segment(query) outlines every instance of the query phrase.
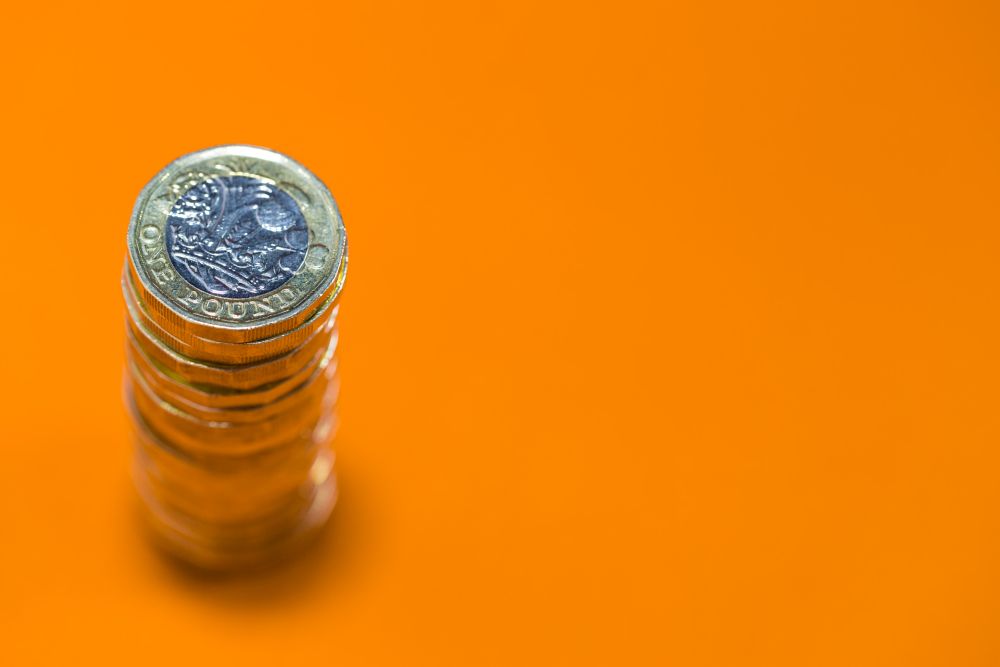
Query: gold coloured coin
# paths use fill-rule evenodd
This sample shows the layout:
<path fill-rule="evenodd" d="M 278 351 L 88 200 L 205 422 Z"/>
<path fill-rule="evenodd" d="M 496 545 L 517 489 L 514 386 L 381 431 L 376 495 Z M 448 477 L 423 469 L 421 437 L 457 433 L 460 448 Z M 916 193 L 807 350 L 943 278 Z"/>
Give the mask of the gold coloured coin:
<path fill-rule="evenodd" d="M 311 378 L 317 372 L 334 360 L 339 336 L 334 328 L 326 348 L 317 352 L 303 367 L 300 371 L 283 380 L 244 390 L 192 383 L 161 366 L 140 347 L 129 342 L 126 346 L 127 363 L 136 366 L 147 380 L 163 388 L 164 394 L 208 408 L 252 410 L 278 400 L 283 396 Z"/>
<path fill-rule="evenodd" d="M 238 366 L 228 366 L 199 361 L 181 354 L 166 346 L 135 320 L 130 320 L 127 327 L 129 344 L 138 346 L 150 357 L 167 370 L 187 379 L 192 383 L 223 388 L 244 390 L 257 388 L 289 378 L 301 370 L 317 351 L 329 344 L 335 322 L 331 321 L 326 325 L 329 329 L 313 339 L 309 343 L 279 357 L 258 363 Z"/>
<path fill-rule="evenodd" d="M 136 291 L 134 278 L 127 269 L 123 274 L 122 285 L 123 293 L 130 317 L 141 323 L 153 334 L 169 346 L 185 355 L 225 365 L 248 364 L 266 360 L 278 356 L 306 343 L 321 330 L 328 318 L 335 318 L 339 310 L 337 302 L 339 291 L 325 300 L 307 320 L 297 327 L 277 336 L 247 343 L 232 343 L 209 340 L 181 331 L 171 331 L 155 320 L 149 310 L 141 301 Z M 346 277 L 346 261 L 337 277 L 337 284 L 341 287 Z"/>

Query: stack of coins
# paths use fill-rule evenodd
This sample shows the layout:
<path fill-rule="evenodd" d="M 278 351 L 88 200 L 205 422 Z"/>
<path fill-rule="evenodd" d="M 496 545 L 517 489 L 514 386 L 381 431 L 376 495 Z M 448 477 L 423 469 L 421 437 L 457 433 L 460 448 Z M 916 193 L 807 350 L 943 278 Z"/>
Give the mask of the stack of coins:
<path fill-rule="evenodd" d="M 127 236 L 128 257 L 122 280 L 127 326 L 125 396 L 134 427 L 134 478 L 155 536 L 173 553 L 194 564 L 217 570 L 250 566 L 282 556 L 305 542 L 326 520 L 337 498 L 331 444 L 335 423 L 333 412 L 339 387 L 336 362 L 338 301 L 347 270 L 346 232 L 336 205 L 327 188 L 305 168 L 280 153 L 248 146 L 222 146 L 187 155 L 168 165 L 143 189 L 135 205 Z"/>

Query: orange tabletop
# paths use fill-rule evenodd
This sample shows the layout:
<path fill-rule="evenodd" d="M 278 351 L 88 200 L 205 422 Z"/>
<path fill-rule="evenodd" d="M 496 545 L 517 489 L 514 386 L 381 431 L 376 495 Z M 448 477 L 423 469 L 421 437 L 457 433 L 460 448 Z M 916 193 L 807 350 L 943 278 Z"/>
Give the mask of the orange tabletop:
<path fill-rule="evenodd" d="M 0 33 L 3 310 L 0 315 L 0 652 L 3 664 L 260 665 L 996 665 L 1000 659 L 1000 308 L 1000 53 L 998 5 L 989 2 L 539 3 L 268 3 L 248 2 L 75 7 L 27 2 L 5 8 Z M 140 530 L 129 479 L 130 449 L 121 393 L 124 335 L 120 275 L 132 202 L 147 179 L 178 154 L 223 143 L 255 143 L 285 152 L 313 169 L 338 197 L 350 237 L 351 266 L 342 307 L 342 426 L 336 446 L 342 493 L 331 527 L 317 547 L 286 568 L 237 579 L 196 576 L 159 557 Z"/>

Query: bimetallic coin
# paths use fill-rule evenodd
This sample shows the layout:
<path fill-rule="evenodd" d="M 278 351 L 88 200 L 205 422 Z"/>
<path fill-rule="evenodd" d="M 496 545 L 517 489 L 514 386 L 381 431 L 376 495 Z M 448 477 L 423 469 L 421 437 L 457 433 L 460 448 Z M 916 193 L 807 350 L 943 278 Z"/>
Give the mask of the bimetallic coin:
<path fill-rule="evenodd" d="M 129 317 L 159 342 L 182 355 L 223 366 L 239 366 L 260 363 L 280 357 L 299 347 L 307 346 L 313 339 L 328 331 L 338 312 L 338 308 L 331 299 L 322 308 L 323 312 L 300 327 L 278 337 L 246 344 L 220 343 L 187 337 L 181 338 L 164 329 L 150 318 L 147 311 L 140 304 L 127 279 L 122 284 L 125 304 Z"/>
<path fill-rule="evenodd" d="M 156 320 L 141 300 L 136 290 L 134 279 L 130 271 L 126 270 L 123 275 L 122 284 L 123 293 L 130 316 L 141 323 L 155 336 L 182 354 L 221 364 L 250 364 L 278 356 L 306 343 L 321 330 L 328 318 L 335 318 L 339 310 L 338 300 L 340 289 L 346 277 L 346 260 L 337 276 L 335 293 L 326 299 L 307 320 L 297 327 L 277 336 L 246 343 L 237 343 L 213 341 L 181 331 L 168 330 Z"/>
<path fill-rule="evenodd" d="M 319 383 L 332 381 L 337 378 L 337 361 L 332 357 L 332 349 L 316 367 L 310 367 L 310 373 L 301 383 L 291 386 L 268 402 L 231 406 L 213 406 L 194 400 L 177 391 L 175 386 L 163 380 L 162 374 L 141 366 L 133 355 L 128 355 L 128 369 L 133 376 L 139 376 L 142 380 L 157 397 L 180 410 L 205 421 L 228 422 L 249 422 L 258 421 L 283 411 L 295 409 L 304 394 L 314 390 Z"/>
<path fill-rule="evenodd" d="M 282 558 L 305 545 L 324 523 L 332 510 L 338 495 L 335 477 L 330 473 L 318 483 L 314 483 L 309 492 L 293 496 L 288 506 L 282 506 L 278 515 L 257 521 L 245 521 L 232 525 L 188 515 L 155 491 L 138 458 L 134 476 L 137 489 L 144 500 L 143 506 L 155 541 L 168 551 L 187 562 L 210 570 L 239 569 Z M 316 467 L 321 468 L 327 465 L 318 458 Z"/>
<path fill-rule="evenodd" d="M 142 301 L 167 328 L 218 341 L 247 342 L 275 336 L 301 325 L 337 288 L 336 276 L 346 253 L 346 234 L 337 206 L 326 187 L 306 169 L 286 156 L 265 149 L 247 146 L 224 146 L 186 155 L 167 166 L 144 188 L 135 205 L 128 232 L 130 266 Z"/>
<path fill-rule="evenodd" d="M 341 389 L 337 363 L 339 298 L 348 268 L 346 233 L 335 203 L 325 186 L 299 164 L 273 151 L 245 146 L 225 146 L 187 155 L 169 165 L 143 189 L 136 203 L 127 235 L 128 252 L 121 284 L 126 316 L 125 403 L 133 424 L 134 480 L 155 539 L 166 549 L 190 563 L 212 569 L 231 569 L 260 564 L 300 548 L 325 522 L 338 496 L 330 446 L 338 422 L 334 410 Z"/>
<path fill-rule="evenodd" d="M 265 422 L 279 416 L 295 413 L 308 407 L 317 395 L 326 392 L 328 386 L 338 382 L 336 363 L 321 371 L 313 374 L 307 382 L 289 392 L 273 403 L 255 408 L 220 409 L 204 407 L 167 392 L 148 377 L 140 373 L 137 367 L 130 366 L 133 381 L 140 386 L 140 390 L 162 403 L 171 411 L 175 411 L 193 420 L 210 424 L 214 426 L 244 424 L 249 426 L 261 422 Z"/>
<path fill-rule="evenodd" d="M 335 403 L 339 389 L 336 383 L 324 383 L 323 391 L 310 393 L 306 404 L 295 410 L 252 423 L 234 422 L 207 422 L 196 419 L 152 395 L 139 378 L 132 377 L 130 387 L 135 409 L 150 429 L 178 448 L 194 454 L 208 454 L 222 456 L 247 456 L 283 446 L 302 437 L 313 429 L 322 411 L 327 410 Z"/>
<path fill-rule="evenodd" d="M 295 423 L 310 417 L 309 411 L 319 406 L 320 402 L 335 396 L 339 386 L 335 363 L 318 372 L 306 383 L 287 394 L 275 404 L 256 409 L 221 410 L 201 407 L 186 401 L 179 401 L 158 391 L 142 373 L 131 373 L 130 380 L 137 397 L 152 403 L 155 413 L 163 412 L 170 422 L 180 422 L 180 428 L 207 438 L 214 438 L 215 444 L 223 444 L 230 439 L 264 441 L 268 434 L 283 424 Z M 140 405 L 147 420 L 154 420 L 149 410 Z"/>
<path fill-rule="evenodd" d="M 189 379 L 190 383 L 223 388 L 234 388 L 245 390 L 258 388 L 286 379 L 299 372 L 318 350 L 324 348 L 329 342 L 335 322 L 331 321 L 327 324 L 328 329 L 305 345 L 279 357 L 262 362 L 238 366 L 227 366 L 199 361 L 181 354 L 167 347 L 140 324 L 129 320 L 128 327 L 128 344 L 139 346 L 146 354 L 171 372 Z"/>
<path fill-rule="evenodd" d="M 221 523 L 246 522 L 259 522 L 277 514 L 274 508 L 289 504 L 293 495 L 308 496 L 313 481 L 311 474 L 318 458 L 325 458 L 326 449 L 304 448 L 298 450 L 301 455 L 269 468 L 227 470 L 222 468 L 208 468 L 200 463 L 171 457 L 166 451 L 144 438 L 137 442 L 137 450 L 151 491 L 157 495 L 161 503 L 176 507 L 189 517 Z"/>
<path fill-rule="evenodd" d="M 126 345 L 126 355 L 130 368 L 135 367 L 161 396 L 211 409 L 255 410 L 280 400 L 283 396 L 307 382 L 334 360 L 338 341 L 335 328 L 327 347 L 319 352 L 297 373 L 283 380 L 248 390 L 236 390 L 191 383 L 159 365 L 139 347 L 131 344 Z"/>
<path fill-rule="evenodd" d="M 155 505 L 160 509 L 181 510 L 180 514 L 171 512 L 178 525 L 213 520 L 212 529 L 224 529 L 237 515 L 258 525 L 273 519 L 287 508 L 276 507 L 279 503 L 261 501 L 294 494 L 307 499 L 314 487 L 323 484 L 331 476 L 333 458 L 327 442 L 318 443 L 305 437 L 290 449 L 293 454 L 277 460 L 271 455 L 246 459 L 200 459 L 190 458 L 172 447 L 138 421 L 135 436 L 137 459 L 135 475 L 147 492 L 152 492 L 157 496 Z"/>

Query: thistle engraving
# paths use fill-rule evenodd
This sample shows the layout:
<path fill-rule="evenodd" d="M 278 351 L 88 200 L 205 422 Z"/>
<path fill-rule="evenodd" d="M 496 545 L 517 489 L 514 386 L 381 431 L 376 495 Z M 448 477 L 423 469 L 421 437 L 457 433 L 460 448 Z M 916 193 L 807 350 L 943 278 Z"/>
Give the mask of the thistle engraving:
<path fill-rule="evenodd" d="M 281 189 L 262 180 L 246 176 L 224 176 L 206 179 L 188 190 L 172 205 L 166 224 L 166 247 L 172 263 L 180 276 L 198 289 L 225 298 L 243 298 L 256 296 L 276 290 L 289 280 L 303 263 L 309 240 L 307 224 L 295 200 Z"/>

